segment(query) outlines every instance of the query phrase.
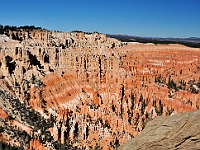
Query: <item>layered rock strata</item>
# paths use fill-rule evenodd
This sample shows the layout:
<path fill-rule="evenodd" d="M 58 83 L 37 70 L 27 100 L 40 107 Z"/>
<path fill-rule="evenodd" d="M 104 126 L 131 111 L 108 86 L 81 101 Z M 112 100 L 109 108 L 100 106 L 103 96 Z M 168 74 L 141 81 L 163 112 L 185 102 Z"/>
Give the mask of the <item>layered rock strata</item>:
<path fill-rule="evenodd" d="M 0 107 L 4 113 L 1 115 L 4 120 L 6 114 L 13 116 L 19 123 L 27 126 L 27 134 L 31 129 L 30 140 L 31 144 L 41 142 L 44 147 L 54 148 L 71 146 L 75 148 L 86 149 L 114 149 L 125 142 L 138 135 L 145 127 L 146 123 L 158 116 L 165 116 L 183 112 L 193 111 L 199 108 L 200 104 L 199 97 L 200 81 L 199 77 L 200 73 L 200 53 L 199 49 L 190 48 L 180 45 L 162 45 L 131 43 L 126 45 L 115 39 L 108 38 L 103 34 L 94 33 L 90 35 L 82 33 L 72 33 L 52 32 L 40 30 L 34 30 L 29 32 L 20 30 L 6 32 L 0 39 L 0 78 L 1 88 L 9 93 L 16 98 L 29 109 L 39 112 L 42 117 L 48 119 L 55 118 L 54 122 L 45 129 L 34 130 L 34 126 L 23 122 L 17 113 L 12 114 L 10 110 L 3 105 Z M 50 134 L 51 140 L 45 141 L 46 133 Z M 52 140 L 61 144 L 51 145 Z"/>

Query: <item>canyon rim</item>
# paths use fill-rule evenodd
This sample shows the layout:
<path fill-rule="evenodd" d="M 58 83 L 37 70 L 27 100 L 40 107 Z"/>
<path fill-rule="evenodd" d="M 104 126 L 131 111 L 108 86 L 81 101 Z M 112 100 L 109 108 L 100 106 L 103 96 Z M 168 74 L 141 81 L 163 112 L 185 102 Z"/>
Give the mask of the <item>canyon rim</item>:
<path fill-rule="evenodd" d="M 136 137 L 145 127 L 150 122 L 158 116 L 166 116 L 173 115 L 184 112 L 190 112 L 199 109 L 200 105 L 200 48 L 193 48 L 178 44 L 158 44 L 148 43 L 144 44 L 136 42 L 121 42 L 121 41 L 96 32 L 92 33 L 76 32 L 57 32 L 40 29 L 17 29 L 15 30 L 7 30 L 0 34 L 0 139 L 2 148 L 43 150 L 60 149 L 96 149 L 111 150 L 116 149 L 127 141 Z"/>

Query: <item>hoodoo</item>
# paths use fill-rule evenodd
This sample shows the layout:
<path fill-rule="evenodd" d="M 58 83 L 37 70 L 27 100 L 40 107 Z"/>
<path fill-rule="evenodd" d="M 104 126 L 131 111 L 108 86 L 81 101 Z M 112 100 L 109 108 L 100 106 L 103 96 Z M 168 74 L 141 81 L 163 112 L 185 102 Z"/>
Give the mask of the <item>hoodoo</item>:
<path fill-rule="evenodd" d="M 106 150 L 111 149 L 115 149 L 132 138 L 136 139 L 140 137 L 141 141 L 151 136 L 150 130 L 157 132 L 164 128 L 163 132 L 167 139 L 163 139 L 162 147 L 168 140 L 172 141 L 168 134 L 178 136 L 177 134 L 171 133 L 177 129 L 172 122 L 186 126 L 189 125 L 190 115 L 199 117 L 198 112 L 190 113 L 185 113 L 181 115 L 173 115 L 180 113 L 193 111 L 199 109 L 200 105 L 200 48 L 191 48 L 177 44 L 156 44 L 124 43 L 116 39 L 107 37 L 106 34 L 77 32 L 55 32 L 39 29 L 30 30 L 20 29 L 14 30 L 7 30 L 0 37 L 0 146 L 7 146 L 25 149 L 102 149 Z M 185 143 L 190 140 L 192 142 L 196 140 L 193 136 L 188 134 L 188 137 L 180 136 L 172 146 L 175 148 L 183 148 L 181 142 Z M 138 148 L 142 146 L 148 149 L 148 142 L 144 145 L 141 143 Z M 157 134 L 158 140 L 154 136 L 155 142 L 159 140 L 159 135 Z M 199 123 L 194 121 L 195 127 L 197 127 Z M 154 128 L 156 123 L 160 130 Z M 129 142 L 135 146 L 136 141 Z M 179 117 L 183 119 L 179 123 Z M 172 115 L 171 117 L 162 117 Z M 184 127 L 179 130 L 186 129 Z"/>

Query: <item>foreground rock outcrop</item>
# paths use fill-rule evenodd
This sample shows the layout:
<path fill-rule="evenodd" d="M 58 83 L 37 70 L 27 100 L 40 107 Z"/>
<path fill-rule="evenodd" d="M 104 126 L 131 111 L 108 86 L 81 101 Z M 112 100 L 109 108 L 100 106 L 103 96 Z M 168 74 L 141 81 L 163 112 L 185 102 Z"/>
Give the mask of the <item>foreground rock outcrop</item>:
<path fill-rule="evenodd" d="M 97 33 L 87 34 L 80 32 L 67 33 L 59 32 L 52 32 L 45 30 L 32 30 L 30 31 L 18 30 L 16 31 L 6 31 L 5 34 L 0 36 L 0 105 L 1 129 L 0 140 L 12 145 L 35 149 L 39 147 L 41 149 L 115 149 L 120 145 L 129 140 L 137 136 L 145 127 L 148 122 L 159 116 L 166 116 L 184 112 L 189 112 L 199 109 L 200 105 L 200 49 L 191 48 L 181 45 L 161 45 L 133 43 L 123 43 L 115 39 L 106 37 L 106 35 Z"/>
<path fill-rule="evenodd" d="M 177 114 L 175 115 L 163 117 L 158 117 L 153 120 L 147 124 L 145 128 L 138 136 L 119 147 L 118 150 L 150 150 L 154 150 L 175 149 L 187 150 L 194 149 L 200 149 L 200 134 L 199 130 L 200 126 L 200 110 L 192 112 Z"/>

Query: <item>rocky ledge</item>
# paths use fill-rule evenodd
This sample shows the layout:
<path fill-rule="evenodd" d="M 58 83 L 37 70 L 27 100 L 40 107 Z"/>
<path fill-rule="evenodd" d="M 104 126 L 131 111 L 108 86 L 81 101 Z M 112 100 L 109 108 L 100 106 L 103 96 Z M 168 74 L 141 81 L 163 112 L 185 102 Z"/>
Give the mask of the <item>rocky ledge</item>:
<path fill-rule="evenodd" d="M 139 150 L 137 149 L 144 150 L 153 150 L 160 149 L 158 150 L 167 149 L 179 149 L 183 150 L 196 149 L 200 149 L 200 134 L 199 130 L 200 126 L 200 110 L 197 111 L 184 113 L 183 113 L 170 116 L 160 117 L 158 117 L 147 124 L 145 129 L 141 132 L 141 134 L 134 138 L 118 148 L 118 150 Z"/>

